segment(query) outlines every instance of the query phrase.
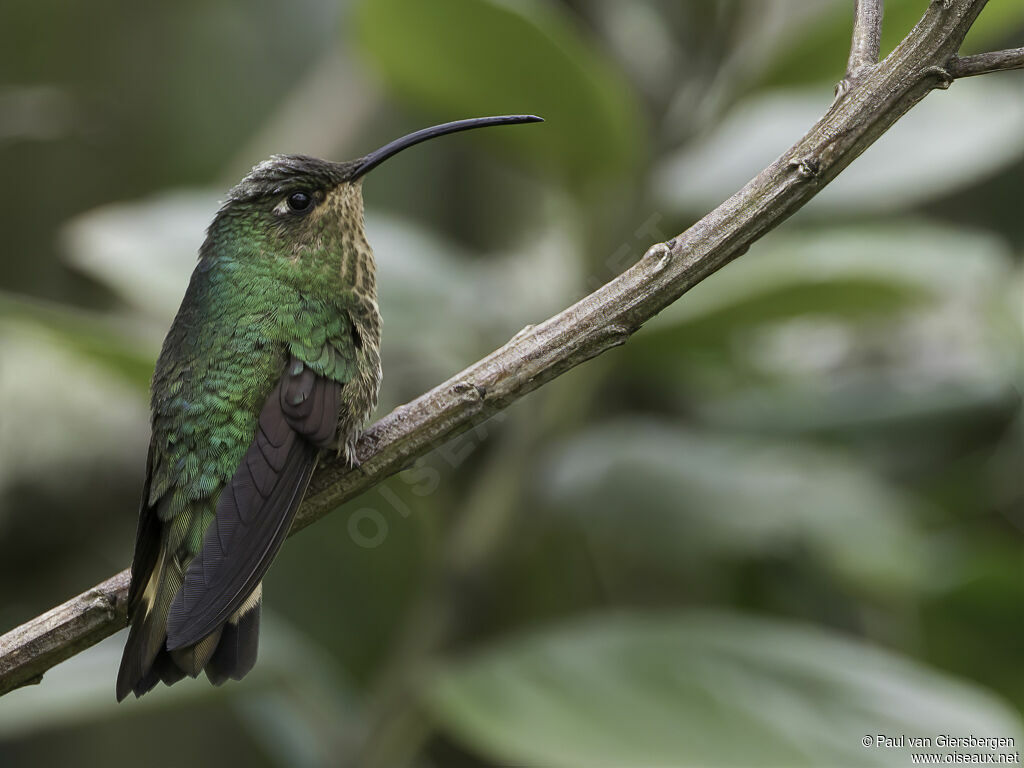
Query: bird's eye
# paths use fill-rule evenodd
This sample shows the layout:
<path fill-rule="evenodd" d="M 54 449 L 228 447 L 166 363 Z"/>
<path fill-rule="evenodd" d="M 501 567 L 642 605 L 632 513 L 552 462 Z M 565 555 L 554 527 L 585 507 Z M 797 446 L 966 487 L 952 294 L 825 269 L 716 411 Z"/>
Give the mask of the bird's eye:
<path fill-rule="evenodd" d="M 289 209 L 294 212 L 300 213 L 308 211 L 313 205 L 314 199 L 313 195 L 306 191 L 301 190 L 291 193 L 287 198 L 287 204 Z"/>

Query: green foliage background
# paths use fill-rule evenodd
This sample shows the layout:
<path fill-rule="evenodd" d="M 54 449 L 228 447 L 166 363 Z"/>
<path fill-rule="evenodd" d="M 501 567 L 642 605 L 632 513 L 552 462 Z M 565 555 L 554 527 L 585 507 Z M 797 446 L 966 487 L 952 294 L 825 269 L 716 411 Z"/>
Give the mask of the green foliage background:
<path fill-rule="evenodd" d="M 112 693 L 122 634 L 50 671 L 41 685 L 0 698 L 0 765 L 533 766 L 540 767 L 909 765 L 909 749 L 863 748 L 864 734 L 1024 737 L 1024 416 L 1020 407 L 1024 363 L 1024 75 L 1013 72 L 962 81 L 930 96 L 798 215 L 651 322 L 626 345 L 566 375 L 289 541 L 266 583 L 266 628 L 259 666 L 245 681 L 218 689 L 190 680 L 117 707 Z M 846 59 L 851 2 L 837 1 L 391 0 L 143 4 L 46 0 L 0 7 L 0 211 L 5 247 L 0 260 L 0 631 L 19 624 L 129 564 L 148 429 L 147 378 L 219 195 L 266 154 L 297 151 L 344 160 L 428 123 L 484 114 L 537 112 L 546 124 L 455 136 L 402 155 L 366 180 L 367 226 L 379 263 L 386 345 L 381 415 L 621 272 L 653 243 L 683 230 L 786 149 L 827 106 Z M 991 0 L 966 46 L 970 52 L 1022 44 L 1024 4 Z M 889 0 L 885 44 L 890 48 L 922 14 L 925 0 Z"/>

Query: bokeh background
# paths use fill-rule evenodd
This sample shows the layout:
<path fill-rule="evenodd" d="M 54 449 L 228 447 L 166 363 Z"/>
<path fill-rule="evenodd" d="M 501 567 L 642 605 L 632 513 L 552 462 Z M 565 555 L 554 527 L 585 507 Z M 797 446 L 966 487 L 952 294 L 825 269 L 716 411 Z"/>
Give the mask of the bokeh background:
<path fill-rule="evenodd" d="M 929 97 L 795 217 L 644 327 L 627 345 L 572 371 L 289 541 L 267 580 L 261 661 L 246 681 L 214 689 L 201 678 L 116 706 L 113 689 L 123 632 L 49 672 L 41 684 L 0 698 L 0 765 L 36 765 L 549 767 L 909 765 L 908 750 L 862 747 L 864 734 L 1024 737 L 1024 418 L 1021 407 L 1024 271 L 1024 72 L 963 80 Z M 828 106 L 847 57 L 852 3 L 842 0 L 565 0 L 363 0 L 133 2 L 41 0 L 0 6 L 0 631 L 16 626 L 129 564 L 148 432 L 147 378 L 219 198 L 258 160 L 285 150 L 345 160 L 427 124 L 488 113 L 537 112 L 547 123 L 450 137 L 409 151 L 374 172 L 365 183 L 368 233 L 377 253 L 385 336 L 382 415 L 619 273 L 655 242 L 682 231 L 792 144 Z M 969 52 L 1022 44 L 1024 3 L 992 0 L 968 40 Z M 885 51 L 913 26 L 926 0 L 889 0 Z"/>

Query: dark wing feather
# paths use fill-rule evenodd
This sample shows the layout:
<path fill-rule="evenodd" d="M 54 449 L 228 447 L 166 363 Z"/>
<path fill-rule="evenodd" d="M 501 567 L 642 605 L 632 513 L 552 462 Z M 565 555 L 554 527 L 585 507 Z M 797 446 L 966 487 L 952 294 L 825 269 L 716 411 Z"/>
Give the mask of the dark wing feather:
<path fill-rule="evenodd" d="M 283 543 L 316 464 L 320 448 L 328 446 L 334 438 L 338 417 L 341 385 L 315 373 L 294 357 L 260 413 L 256 435 L 235 473 L 219 497 L 215 518 L 205 533 L 202 548 L 186 570 L 184 582 L 171 605 L 167 621 L 167 649 L 173 650 L 194 644 L 226 622 L 256 588 Z"/>
<path fill-rule="evenodd" d="M 144 483 L 142 491 L 134 554 L 131 570 L 131 578 L 127 605 L 130 617 L 138 604 L 145 586 L 158 559 L 161 539 L 161 524 L 155 509 L 151 507 L 149 498 L 154 456 L 154 450 L 152 442 L 148 451 Z"/>

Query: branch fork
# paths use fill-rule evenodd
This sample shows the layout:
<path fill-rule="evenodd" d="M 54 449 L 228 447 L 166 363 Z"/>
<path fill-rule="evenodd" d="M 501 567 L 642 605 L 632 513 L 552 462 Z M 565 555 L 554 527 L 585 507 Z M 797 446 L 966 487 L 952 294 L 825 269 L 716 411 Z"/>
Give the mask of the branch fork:
<path fill-rule="evenodd" d="M 880 52 L 884 4 L 884 0 L 854 0 L 854 20 L 852 38 L 845 79 L 850 82 L 857 79 L 864 71 L 878 63 Z"/>

